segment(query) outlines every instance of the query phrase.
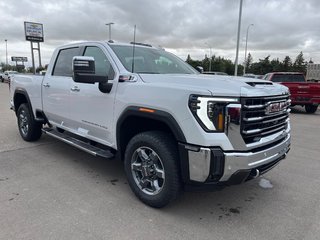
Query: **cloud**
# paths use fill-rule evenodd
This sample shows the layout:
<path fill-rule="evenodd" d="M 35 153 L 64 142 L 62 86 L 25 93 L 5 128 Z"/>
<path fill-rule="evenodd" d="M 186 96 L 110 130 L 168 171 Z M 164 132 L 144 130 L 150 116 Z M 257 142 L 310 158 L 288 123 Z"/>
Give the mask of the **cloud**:
<path fill-rule="evenodd" d="M 233 60 L 235 56 L 239 1 L 207 0 L 170 0 L 155 1 L 145 0 L 70 0 L 40 1 L 22 0 L 0 1 L 1 38 L 0 43 L 0 61 L 5 61 L 4 39 L 8 39 L 8 56 L 30 56 L 30 43 L 25 42 L 23 21 L 27 21 L 43 23 L 45 42 L 41 44 L 43 62 L 48 63 L 53 50 L 56 46 L 74 41 L 87 40 L 108 40 L 108 29 L 105 24 L 109 22 L 115 23 L 112 27 L 112 39 L 123 42 L 130 42 L 133 38 L 133 26 L 137 24 L 137 41 L 160 45 L 177 53 L 184 60 L 189 52 L 193 58 L 203 58 L 204 54 L 208 54 L 210 45 L 214 54 L 223 56 Z M 275 0 L 243 0 L 243 10 L 240 49 L 240 62 L 244 57 L 244 49 L 247 26 L 253 22 L 254 26 L 250 28 L 248 42 L 248 50 L 253 56 L 257 60 L 271 54 L 271 58 L 281 58 L 288 55 L 294 58 L 301 50 L 308 57 L 312 57 L 314 61 L 320 62 L 319 42 L 320 38 L 319 24 L 320 18 L 319 12 L 320 6 L 317 0 L 308 0 L 304 1 L 294 0 L 287 1 Z"/>

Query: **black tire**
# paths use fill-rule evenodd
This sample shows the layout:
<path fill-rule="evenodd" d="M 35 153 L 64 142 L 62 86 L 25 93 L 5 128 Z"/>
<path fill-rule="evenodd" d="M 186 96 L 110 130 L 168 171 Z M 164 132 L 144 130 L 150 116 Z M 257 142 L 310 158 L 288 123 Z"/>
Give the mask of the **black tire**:
<path fill-rule="evenodd" d="M 31 112 L 27 104 L 21 104 L 19 108 L 18 107 L 17 116 L 18 126 L 21 137 L 26 141 L 35 141 L 39 139 L 41 137 L 42 131 L 41 132 L 42 124 L 40 123 L 35 121 Z"/>
<path fill-rule="evenodd" d="M 167 133 L 156 131 L 151 131 L 138 134 L 131 139 L 126 147 L 124 164 L 125 166 L 125 171 L 129 185 L 137 197 L 144 203 L 152 207 L 159 208 L 163 207 L 178 197 L 181 191 L 181 184 L 178 164 L 179 158 L 176 142 Z M 139 168 L 139 160 L 141 165 Z M 143 188 L 142 185 L 146 185 Z"/>
<path fill-rule="evenodd" d="M 318 107 L 318 105 L 313 105 L 309 104 L 311 105 L 305 105 L 305 109 L 307 113 L 312 114 L 316 112 Z"/>

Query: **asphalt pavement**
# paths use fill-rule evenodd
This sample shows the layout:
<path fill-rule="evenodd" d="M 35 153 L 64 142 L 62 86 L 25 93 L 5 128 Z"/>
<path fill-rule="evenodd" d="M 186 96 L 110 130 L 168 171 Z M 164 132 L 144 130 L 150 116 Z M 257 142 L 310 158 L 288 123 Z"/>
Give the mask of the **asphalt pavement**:
<path fill-rule="evenodd" d="M 292 137 L 292 147 L 287 158 L 275 168 L 263 176 L 241 185 L 229 187 L 217 192 L 186 192 L 179 199 L 163 209 L 153 209 L 140 202 L 130 190 L 125 177 L 122 162 L 115 160 L 110 160 L 94 157 L 45 135 L 38 141 L 33 143 L 25 142 L 20 138 L 14 112 L 9 109 L 9 93 L 7 84 L 0 82 L 0 240 L 19 239 L 45 240 L 50 239 L 68 240 L 95 239 L 208 239 L 283 240 L 320 239 L 320 110 L 311 115 L 307 114 L 300 108 L 294 108 L 291 115 Z"/>

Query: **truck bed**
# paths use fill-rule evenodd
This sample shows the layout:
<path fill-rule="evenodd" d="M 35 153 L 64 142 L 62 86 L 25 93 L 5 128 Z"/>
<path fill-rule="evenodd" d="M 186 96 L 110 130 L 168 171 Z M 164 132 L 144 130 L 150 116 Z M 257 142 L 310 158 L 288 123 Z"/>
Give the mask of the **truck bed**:
<path fill-rule="evenodd" d="M 11 105 L 13 105 L 13 98 L 15 91 L 27 91 L 33 108 L 33 112 L 36 109 L 42 109 L 42 105 L 41 94 L 42 83 L 44 76 L 40 75 L 18 74 L 20 75 L 15 75 L 11 80 L 10 93 Z"/>

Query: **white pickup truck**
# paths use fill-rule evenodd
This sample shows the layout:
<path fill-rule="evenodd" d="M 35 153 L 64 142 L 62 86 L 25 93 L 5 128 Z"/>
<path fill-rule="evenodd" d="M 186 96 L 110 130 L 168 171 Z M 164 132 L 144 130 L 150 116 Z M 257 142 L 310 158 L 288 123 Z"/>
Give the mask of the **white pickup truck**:
<path fill-rule="evenodd" d="M 84 42 L 59 47 L 54 53 L 45 76 L 17 75 L 13 78 L 10 91 L 11 105 L 17 116 L 19 132 L 25 141 L 37 141 L 45 133 L 94 155 L 106 158 L 114 158 L 123 160 L 126 175 L 131 189 L 141 201 L 153 207 L 163 207 L 178 196 L 182 190 L 195 189 L 214 189 L 247 181 L 267 171 L 284 159 L 290 148 L 290 102 L 288 89 L 284 86 L 268 81 L 229 76 L 213 76 L 200 74 L 182 60 L 162 49 L 143 44 L 122 44 L 111 42 Z"/>

